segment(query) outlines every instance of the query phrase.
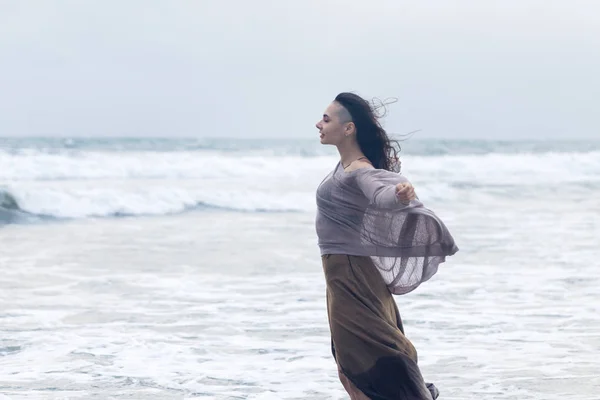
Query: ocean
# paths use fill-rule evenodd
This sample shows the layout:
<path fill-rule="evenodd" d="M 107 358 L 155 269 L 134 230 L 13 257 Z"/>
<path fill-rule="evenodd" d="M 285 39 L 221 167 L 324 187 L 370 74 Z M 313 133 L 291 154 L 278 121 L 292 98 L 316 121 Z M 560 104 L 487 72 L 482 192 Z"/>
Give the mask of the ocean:
<path fill-rule="evenodd" d="M 346 399 L 330 351 L 323 276 L 314 227 L 316 187 L 337 162 L 335 150 L 314 140 L 0 138 L 0 399 Z M 412 138 L 402 142 L 402 172 L 412 182 L 420 199 L 447 224 L 461 251 L 441 265 L 437 275 L 410 294 L 396 297 L 408 338 L 415 344 L 425 379 L 436 384 L 443 400 L 497 399 L 600 400 L 600 189 L 600 141 L 491 141 L 426 140 Z"/>

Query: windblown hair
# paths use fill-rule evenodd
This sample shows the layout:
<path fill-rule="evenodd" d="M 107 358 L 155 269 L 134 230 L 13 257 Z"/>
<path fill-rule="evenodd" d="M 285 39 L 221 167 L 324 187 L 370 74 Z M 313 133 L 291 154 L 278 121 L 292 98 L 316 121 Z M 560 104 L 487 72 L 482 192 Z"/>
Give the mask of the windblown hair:
<path fill-rule="evenodd" d="M 379 109 L 385 108 L 385 104 L 381 101 L 379 105 L 371 105 L 368 101 L 353 93 L 344 92 L 337 95 L 334 101 L 343 107 L 350 114 L 351 120 L 356 126 L 356 130 L 357 140 L 361 150 L 373 165 L 376 168 L 395 172 L 399 172 L 400 168 L 400 162 L 398 156 L 400 149 L 398 141 L 391 139 L 381 125 L 379 120 L 386 113 L 378 114 Z"/>

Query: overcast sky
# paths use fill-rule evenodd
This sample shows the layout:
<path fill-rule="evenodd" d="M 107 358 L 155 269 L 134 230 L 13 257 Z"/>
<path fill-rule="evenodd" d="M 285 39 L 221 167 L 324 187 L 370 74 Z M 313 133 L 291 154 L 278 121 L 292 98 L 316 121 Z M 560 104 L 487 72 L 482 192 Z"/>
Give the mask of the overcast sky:
<path fill-rule="evenodd" d="M 398 102 L 391 106 L 384 125 L 394 134 L 421 129 L 420 138 L 490 138 L 495 139 L 600 138 L 600 0 L 345 0 L 161 0 L 0 0 L 0 136 L 161 136 L 310 138 L 317 135 L 314 125 L 330 101 L 341 91 L 354 91 L 367 97 L 398 97 Z"/>

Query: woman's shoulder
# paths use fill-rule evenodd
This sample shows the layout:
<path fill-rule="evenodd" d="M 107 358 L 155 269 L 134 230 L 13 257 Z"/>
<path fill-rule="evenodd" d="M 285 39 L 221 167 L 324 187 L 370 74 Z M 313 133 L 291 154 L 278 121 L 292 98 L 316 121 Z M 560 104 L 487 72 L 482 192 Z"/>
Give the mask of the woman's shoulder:
<path fill-rule="evenodd" d="M 360 184 L 369 184 L 373 183 L 386 185 L 391 184 L 395 184 L 407 181 L 405 177 L 398 172 L 390 171 L 383 169 L 374 168 L 370 163 L 368 166 L 357 168 L 350 172 L 346 173 L 349 178 L 353 178 L 353 180 Z"/>

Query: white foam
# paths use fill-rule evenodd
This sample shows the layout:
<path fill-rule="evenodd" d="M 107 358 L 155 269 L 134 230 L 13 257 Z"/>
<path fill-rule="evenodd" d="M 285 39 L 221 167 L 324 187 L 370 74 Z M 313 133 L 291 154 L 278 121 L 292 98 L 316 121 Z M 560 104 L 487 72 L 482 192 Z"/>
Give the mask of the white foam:
<path fill-rule="evenodd" d="M 30 150 L 24 150 L 15 154 L 0 152 L 0 181 L 45 180 L 83 180 L 106 179 L 207 179 L 234 177 L 244 177 L 295 176 L 328 164 L 329 157 L 319 157 L 309 158 L 294 156 L 271 157 L 255 156 L 241 156 L 237 154 L 222 153 L 209 151 L 203 152 L 68 152 L 52 154 Z"/>
<path fill-rule="evenodd" d="M 157 215 L 175 213 L 206 206 L 245 211 L 315 211 L 314 195 L 317 186 L 338 160 L 335 156 L 312 157 L 280 156 L 243 156 L 238 153 L 198 152 L 69 152 L 50 154 L 28 150 L 13 154 L 0 152 L 0 184 L 14 196 L 22 209 L 30 213 L 71 218 L 119 215 Z M 600 152 L 579 153 L 497 154 L 476 155 L 408 156 L 403 158 L 403 172 L 414 184 L 421 199 L 427 204 L 455 202 L 496 203 L 506 197 L 538 198 L 555 196 L 569 184 L 569 191 L 585 197 L 600 190 Z"/>
<path fill-rule="evenodd" d="M 47 180 L 142 179 L 210 179 L 272 177 L 284 178 L 320 174 L 332 168 L 336 160 L 336 156 L 307 157 L 291 156 L 245 156 L 239 153 L 222 153 L 213 151 L 193 152 L 186 151 L 172 152 L 65 152 L 52 154 L 33 150 L 24 150 L 18 153 L 8 153 L 0 151 L 0 181 Z M 468 155 L 416 156 L 402 156 L 404 171 L 421 179 L 433 179 L 440 181 L 510 184 L 530 184 L 532 179 L 538 183 L 559 182 L 579 182 L 585 179 L 596 177 L 600 174 L 600 152 L 581 153 L 533 153 Z"/>
<path fill-rule="evenodd" d="M 0 347 L 10 354 L 0 357 L 0 381 L 7 396 L 16 398 L 124 398 L 157 399 L 205 398 L 224 399 L 347 399 L 338 380 L 329 340 L 324 282 L 311 216 L 299 213 L 290 215 L 210 213 L 135 220 L 103 220 L 0 229 L 0 265 L 8 266 L 0 276 L 0 308 L 2 312 Z M 525 210 L 513 198 L 505 210 L 463 209 L 455 213 L 452 228 L 462 250 L 441 267 L 437 276 L 411 294 L 397 298 L 407 337 L 416 345 L 424 377 L 438 386 L 444 399 L 457 400 L 593 400 L 600 387 L 596 358 L 600 343 L 597 294 L 597 239 L 600 232 L 600 219 L 588 203 L 572 211 L 567 203 L 534 202 Z M 555 214 L 564 215 L 559 224 L 550 221 Z M 586 220 L 588 229 L 579 229 Z"/>

